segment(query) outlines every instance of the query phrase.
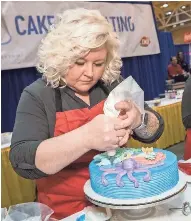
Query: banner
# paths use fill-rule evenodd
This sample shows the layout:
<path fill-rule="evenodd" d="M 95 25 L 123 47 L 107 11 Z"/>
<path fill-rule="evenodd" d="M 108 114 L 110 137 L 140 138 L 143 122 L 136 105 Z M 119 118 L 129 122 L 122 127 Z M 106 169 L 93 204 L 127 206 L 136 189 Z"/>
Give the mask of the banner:
<path fill-rule="evenodd" d="M 55 15 L 67 9 L 82 8 L 99 10 L 104 17 L 112 24 L 114 31 L 118 33 L 121 42 L 120 53 L 120 57 L 127 57 L 149 55 L 160 53 L 159 45 L 156 31 L 152 11 L 150 4 L 113 3 L 93 2 L 39 2 L 11 2 L 7 1 L 2 3 L 1 41 L 2 51 L 2 70 L 28 67 L 32 67 L 36 65 L 37 58 L 36 54 L 41 40 L 46 34 L 50 26 L 54 21 Z"/>

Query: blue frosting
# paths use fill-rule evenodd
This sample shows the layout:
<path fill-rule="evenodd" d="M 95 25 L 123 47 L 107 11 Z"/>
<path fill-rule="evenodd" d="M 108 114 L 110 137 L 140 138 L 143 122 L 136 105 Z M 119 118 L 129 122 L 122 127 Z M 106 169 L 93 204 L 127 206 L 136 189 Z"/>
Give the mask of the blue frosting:
<path fill-rule="evenodd" d="M 75 220 L 77 221 L 85 221 L 85 214 L 82 215 Z"/>
<path fill-rule="evenodd" d="M 151 173 L 151 180 L 148 182 L 143 182 L 143 178 L 146 173 L 142 172 L 137 173 L 133 173 L 133 176 L 137 179 L 139 183 L 139 187 L 137 188 L 134 187 L 134 183 L 130 181 L 126 175 L 123 176 L 122 181 L 126 184 L 122 187 L 117 186 L 116 181 L 116 174 L 109 174 L 105 176 L 109 183 L 107 186 L 102 185 L 101 178 L 103 171 L 102 172 L 94 159 L 89 166 L 91 185 L 94 191 L 99 194 L 105 197 L 117 199 L 138 199 L 143 198 L 150 197 L 161 194 L 173 188 L 178 183 L 179 179 L 177 159 L 176 155 L 171 152 L 164 150 L 158 149 L 154 149 L 154 152 L 161 152 L 165 154 L 166 158 L 163 165 L 153 168 L 149 169 Z M 110 167 L 111 169 L 111 165 L 106 167 Z"/>

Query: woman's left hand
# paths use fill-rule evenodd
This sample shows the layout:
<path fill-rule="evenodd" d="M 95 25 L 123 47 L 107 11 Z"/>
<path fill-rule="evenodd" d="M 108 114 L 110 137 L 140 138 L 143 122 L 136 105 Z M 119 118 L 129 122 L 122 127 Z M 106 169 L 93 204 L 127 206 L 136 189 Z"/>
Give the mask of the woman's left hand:
<path fill-rule="evenodd" d="M 141 118 L 141 113 L 137 106 L 131 101 L 120 101 L 122 102 L 118 102 L 115 106 L 115 109 L 120 111 L 119 115 L 118 117 L 123 120 L 122 121 L 120 124 L 114 126 L 116 130 L 123 129 L 132 130 L 140 126 L 142 121 Z"/>

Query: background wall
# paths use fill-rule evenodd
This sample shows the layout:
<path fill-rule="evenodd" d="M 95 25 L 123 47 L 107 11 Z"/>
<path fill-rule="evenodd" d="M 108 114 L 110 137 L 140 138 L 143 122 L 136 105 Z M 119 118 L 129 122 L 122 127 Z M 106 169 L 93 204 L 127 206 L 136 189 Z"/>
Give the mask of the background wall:
<path fill-rule="evenodd" d="M 181 29 L 176 30 L 176 29 L 173 31 L 171 31 L 173 38 L 174 44 L 184 44 L 184 33 L 189 32 L 191 31 L 191 25 L 189 25 L 189 26 L 181 28 Z"/>

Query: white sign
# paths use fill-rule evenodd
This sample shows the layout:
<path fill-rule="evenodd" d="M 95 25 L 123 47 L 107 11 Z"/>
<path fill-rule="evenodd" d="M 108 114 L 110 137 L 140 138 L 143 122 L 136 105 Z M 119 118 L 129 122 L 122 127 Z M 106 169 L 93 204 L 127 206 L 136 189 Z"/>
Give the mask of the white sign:
<path fill-rule="evenodd" d="M 121 42 L 120 53 L 120 57 L 127 57 L 147 55 L 160 53 L 159 45 L 156 31 L 151 6 L 150 4 L 111 3 L 95 2 L 42 2 L 12 2 L 6 1 L 2 3 L 2 23 L 1 27 L 2 35 L 1 39 L 2 53 L 2 70 L 27 67 L 32 67 L 36 65 L 36 55 L 39 44 L 44 35 L 46 34 L 49 27 L 54 21 L 55 14 L 62 12 L 67 9 L 82 8 L 99 10 L 113 26 L 113 30 L 118 33 Z"/>

